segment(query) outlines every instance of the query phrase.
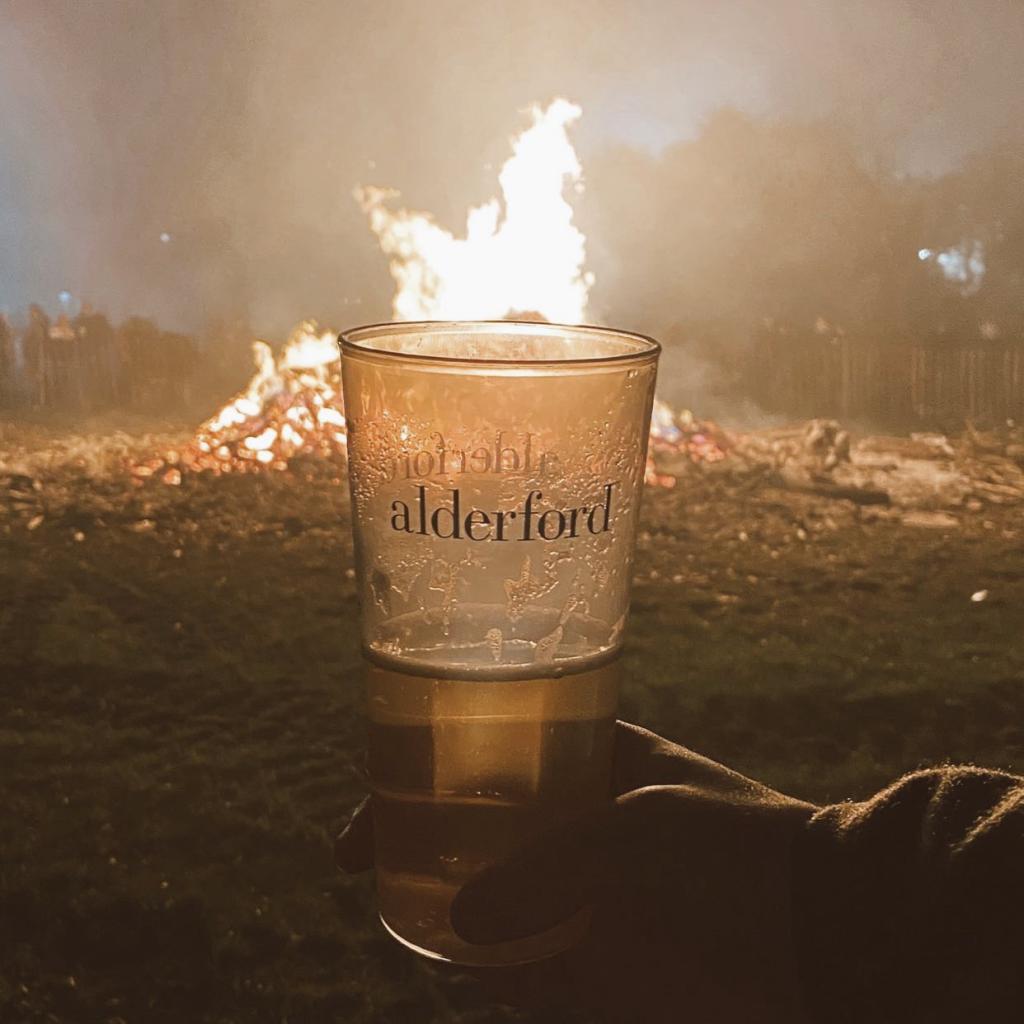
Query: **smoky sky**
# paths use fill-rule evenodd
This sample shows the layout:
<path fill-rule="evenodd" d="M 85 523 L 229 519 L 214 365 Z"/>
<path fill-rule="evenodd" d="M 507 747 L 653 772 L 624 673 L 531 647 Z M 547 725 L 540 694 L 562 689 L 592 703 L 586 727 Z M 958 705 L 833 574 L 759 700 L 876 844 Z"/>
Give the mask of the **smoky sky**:
<path fill-rule="evenodd" d="M 120 316 L 135 312 L 193 330 L 218 317 L 242 316 L 265 331 L 280 331 L 306 315 L 341 324 L 387 317 L 391 290 L 387 265 L 350 194 L 357 183 L 395 186 L 409 206 L 433 211 L 450 229 L 462 229 L 466 208 L 491 196 L 512 135 L 527 125 L 524 107 L 564 94 L 585 111 L 572 133 L 583 162 L 622 143 L 654 152 L 697 134 L 712 111 L 727 105 L 760 117 L 829 118 L 849 134 L 865 164 L 893 174 L 941 175 L 981 147 L 1024 130 L 1019 62 L 1024 46 L 1024 7 L 1016 2 L 659 2 L 427 2 L 311 0 L 0 0 L 0 309 L 14 310 L 35 299 L 53 309 L 63 288 Z"/>

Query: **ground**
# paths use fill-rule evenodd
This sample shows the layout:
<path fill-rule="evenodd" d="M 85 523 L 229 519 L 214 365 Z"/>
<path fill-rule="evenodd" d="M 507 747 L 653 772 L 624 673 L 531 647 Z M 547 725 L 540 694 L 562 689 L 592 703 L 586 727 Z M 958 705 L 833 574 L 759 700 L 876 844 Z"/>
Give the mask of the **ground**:
<path fill-rule="evenodd" d="M 465 976 L 439 974 L 392 943 L 374 920 L 371 879 L 342 877 L 331 865 L 330 837 L 363 791 L 360 677 L 346 492 L 331 467 L 310 465 L 286 474 L 132 485 L 125 474 L 92 466 L 10 478 L 0 525 L 0 785 L 8 822 L 0 835 L 0 1020 L 75 1022 L 456 1022 L 541 1021 L 549 1018 L 492 1006 Z M 742 483 L 725 475 L 693 473 L 672 489 L 648 489 L 628 640 L 622 714 L 789 792 L 818 802 L 863 796 L 904 770 L 948 759 L 1024 771 L 1024 526 L 1020 509 L 992 507 L 955 513 L 953 526 L 911 527 L 886 511 Z M 53 437 L 37 432 L 18 444 L 47 446 Z"/>

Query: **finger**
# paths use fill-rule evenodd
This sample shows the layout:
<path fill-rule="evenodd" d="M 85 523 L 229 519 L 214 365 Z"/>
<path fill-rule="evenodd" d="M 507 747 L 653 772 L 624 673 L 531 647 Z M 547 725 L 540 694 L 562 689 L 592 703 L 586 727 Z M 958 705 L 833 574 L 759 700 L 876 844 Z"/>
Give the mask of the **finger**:
<path fill-rule="evenodd" d="M 610 840 L 616 808 L 612 805 L 542 836 L 510 859 L 486 869 L 464 886 L 456 895 L 451 910 L 451 921 L 456 932 L 469 943 L 483 944 L 514 940 L 537 934 L 566 920 L 590 902 L 611 876 L 614 844 Z"/>
<path fill-rule="evenodd" d="M 618 720 L 615 724 L 613 755 L 613 792 L 618 795 L 643 785 L 643 779 L 649 773 L 651 761 L 656 752 L 668 742 L 653 732 L 634 724 Z"/>
<path fill-rule="evenodd" d="M 618 721 L 616 725 L 613 760 L 613 791 L 616 796 L 648 786 L 667 785 L 687 785 L 711 789 L 718 793 L 726 792 L 749 791 L 760 788 L 759 784 L 720 764 L 635 724 Z"/>
<path fill-rule="evenodd" d="M 340 869 L 348 873 L 357 873 L 371 868 L 374 864 L 373 825 L 372 807 L 369 797 L 365 797 L 356 808 L 349 820 L 335 839 L 334 848 L 334 856 L 336 864 Z"/>

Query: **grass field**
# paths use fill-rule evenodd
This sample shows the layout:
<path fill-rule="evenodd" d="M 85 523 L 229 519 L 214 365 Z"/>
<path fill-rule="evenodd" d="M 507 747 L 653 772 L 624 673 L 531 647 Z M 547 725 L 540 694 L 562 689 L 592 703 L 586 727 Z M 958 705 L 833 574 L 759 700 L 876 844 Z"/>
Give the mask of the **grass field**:
<path fill-rule="evenodd" d="M 29 516 L 6 507 L 0 528 L 0 770 L 5 826 L 0 834 L 0 1020 L 91 1022 L 487 1022 L 547 1019 L 491 1005 L 464 976 L 439 974 L 386 939 L 372 912 L 372 879 L 342 877 L 332 868 L 330 838 L 360 794 L 363 726 L 346 492 L 315 467 L 309 473 L 131 486 L 122 478 L 61 477 L 61 498 L 45 505 L 57 484 L 43 480 L 44 519 L 29 531 Z M 905 769 L 942 760 L 968 760 L 1024 771 L 1024 527 L 1019 509 L 991 509 L 958 515 L 957 527 L 915 529 L 880 511 L 696 476 L 673 491 L 649 491 L 638 558 L 622 714 L 802 797 L 823 801 L 864 795 Z"/>

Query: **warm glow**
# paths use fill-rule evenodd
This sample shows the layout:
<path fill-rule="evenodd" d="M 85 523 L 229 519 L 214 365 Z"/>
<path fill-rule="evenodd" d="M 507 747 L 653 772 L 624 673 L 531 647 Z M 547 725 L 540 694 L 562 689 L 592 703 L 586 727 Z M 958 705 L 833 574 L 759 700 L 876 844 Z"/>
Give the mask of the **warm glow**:
<path fill-rule="evenodd" d="M 497 319 L 516 313 L 538 313 L 554 323 L 585 323 L 588 294 L 594 277 L 585 271 L 585 237 L 573 223 L 573 208 L 564 193 L 567 186 L 582 192 L 580 164 L 566 128 L 582 114 L 581 108 L 561 98 L 544 108 L 533 106 L 530 111 L 534 123 L 512 142 L 513 153 L 498 175 L 502 196 L 468 211 L 465 237 L 458 238 L 436 223 L 430 214 L 390 208 L 388 203 L 399 196 L 396 191 L 367 186 L 355 191 L 385 254 L 391 257 L 390 270 L 397 284 L 392 309 L 397 320 L 448 319 Z"/>

